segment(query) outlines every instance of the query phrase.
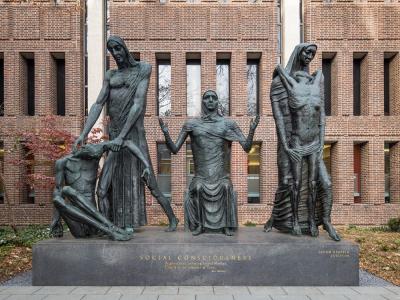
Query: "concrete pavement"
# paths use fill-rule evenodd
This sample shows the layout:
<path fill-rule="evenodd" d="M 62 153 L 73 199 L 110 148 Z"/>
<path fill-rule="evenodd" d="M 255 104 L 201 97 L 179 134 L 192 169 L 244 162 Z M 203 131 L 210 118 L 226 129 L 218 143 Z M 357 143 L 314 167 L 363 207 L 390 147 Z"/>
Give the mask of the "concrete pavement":
<path fill-rule="evenodd" d="M 34 286 L 0 286 L 0 300 L 23 300 L 27 299 L 32 300 L 104 300 L 126 300 L 130 299 L 137 300 L 304 300 L 400 300 L 400 287 L 393 286 L 379 287 L 374 286 L 366 287 L 291 287 L 239 286 L 230 287 L 226 286 L 146 286 L 101 287 L 89 286 L 76 286 L 56 287 L 48 286 L 44 287 Z"/>

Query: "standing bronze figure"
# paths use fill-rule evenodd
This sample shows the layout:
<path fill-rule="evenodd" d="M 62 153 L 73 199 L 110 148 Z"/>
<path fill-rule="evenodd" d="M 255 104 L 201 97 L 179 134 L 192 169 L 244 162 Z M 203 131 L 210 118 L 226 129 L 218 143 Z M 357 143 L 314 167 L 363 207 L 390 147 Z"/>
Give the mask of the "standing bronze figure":
<path fill-rule="evenodd" d="M 191 230 L 193 235 L 198 235 L 206 231 L 222 231 L 229 237 L 237 227 L 237 210 L 236 197 L 230 177 L 230 150 L 232 141 L 238 141 L 246 152 L 250 151 L 252 145 L 254 133 L 259 121 L 258 115 L 251 123 L 249 134 L 246 139 L 236 122 L 223 116 L 218 110 L 219 103 L 217 94 L 213 91 L 206 91 L 202 98 L 202 117 L 187 120 L 184 125 L 175 144 L 170 137 L 167 125 L 160 119 L 160 125 L 165 137 L 166 143 L 171 152 L 175 154 L 179 151 L 188 136 L 190 136 L 194 160 L 195 175 L 190 184 L 184 201 L 185 221 L 185 226 Z"/>
<path fill-rule="evenodd" d="M 91 108 L 84 129 L 75 143 L 75 147 L 82 144 L 101 113 L 103 106 L 107 104 L 110 119 L 109 132 L 111 143 L 111 150 L 105 161 L 98 187 L 98 199 L 101 212 L 110 219 L 117 226 L 132 232 L 134 227 L 138 227 L 147 223 L 145 202 L 144 187 L 141 177 L 143 170 L 143 164 L 126 149 L 120 149 L 124 141 L 131 141 L 139 147 L 144 154 L 151 167 L 149 179 L 146 183 L 152 194 L 161 205 L 169 220 L 168 232 L 175 230 L 178 222 L 171 207 L 170 203 L 159 190 L 151 163 L 144 127 L 144 117 L 146 106 L 146 98 L 151 72 L 151 65 L 146 62 L 135 61 L 124 42 L 119 36 L 111 36 L 107 42 L 107 48 L 117 63 L 117 69 L 107 71 L 102 89 L 95 104 Z"/>
<path fill-rule="evenodd" d="M 341 240 L 331 223 L 332 195 L 330 178 L 322 158 L 324 144 L 325 122 L 323 74 L 320 70 L 311 75 L 308 71 L 309 64 L 315 56 L 318 47 L 314 44 L 304 43 L 297 45 L 285 69 L 278 65 L 274 72 L 271 87 L 271 102 L 278 135 L 278 167 L 279 185 L 276 193 L 272 215 L 265 226 L 265 231 L 270 231 L 273 227 L 283 231 L 290 231 L 297 236 L 307 232 L 313 236 L 318 236 L 318 225 L 322 225 L 332 239 L 337 241 Z"/>

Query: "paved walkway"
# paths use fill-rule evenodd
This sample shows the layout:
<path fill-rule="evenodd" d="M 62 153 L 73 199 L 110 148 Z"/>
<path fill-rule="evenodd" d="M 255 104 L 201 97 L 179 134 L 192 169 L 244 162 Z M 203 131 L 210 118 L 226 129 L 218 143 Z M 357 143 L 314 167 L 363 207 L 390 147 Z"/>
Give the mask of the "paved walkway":
<path fill-rule="evenodd" d="M 132 299 L 135 300 L 350 300 L 400 300 L 400 287 L 391 286 L 385 287 L 255 287 L 237 286 L 233 287 L 225 286 L 200 286 L 196 287 L 180 286 L 175 287 L 171 286 L 162 286 L 158 287 L 154 286 L 142 287 L 138 286 L 124 287 L 92 287 L 88 286 L 76 287 L 77 286 L 64 287 L 4 286 L 0 288 L 0 300 L 19 300 L 23 299 L 36 300 L 42 299 L 51 300 L 124 300 Z"/>

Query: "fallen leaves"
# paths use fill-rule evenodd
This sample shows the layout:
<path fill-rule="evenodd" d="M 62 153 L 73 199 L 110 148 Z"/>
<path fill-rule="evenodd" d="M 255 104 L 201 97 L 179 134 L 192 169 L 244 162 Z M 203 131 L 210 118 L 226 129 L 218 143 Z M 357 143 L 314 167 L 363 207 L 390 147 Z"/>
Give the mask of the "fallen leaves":
<path fill-rule="evenodd" d="M 391 232 L 371 227 L 353 227 L 351 228 L 339 228 L 340 233 L 344 238 L 356 242 L 360 247 L 360 267 L 365 270 L 396 285 L 400 285 L 400 232 Z"/>
<path fill-rule="evenodd" d="M 11 278 L 19 273 L 27 271 L 31 269 L 32 265 L 32 250 L 27 247 L 19 247 L 11 246 L 9 247 L 2 247 L 0 255 L 0 282 L 4 281 Z"/>

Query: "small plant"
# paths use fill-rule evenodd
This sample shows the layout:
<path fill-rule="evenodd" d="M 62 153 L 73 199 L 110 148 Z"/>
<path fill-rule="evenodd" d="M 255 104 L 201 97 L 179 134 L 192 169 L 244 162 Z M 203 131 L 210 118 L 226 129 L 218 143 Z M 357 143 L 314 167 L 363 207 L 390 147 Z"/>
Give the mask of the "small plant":
<path fill-rule="evenodd" d="M 243 225 L 247 227 L 254 227 L 258 224 L 251 221 L 247 220 L 249 221 L 246 221 Z"/>
<path fill-rule="evenodd" d="M 164 221 L 159 221 L 158 226 L 168 226 L 169 224 Z"/>
<path fill-rule="evenodd" d="M 19 229 L 16 234 L 10 227 L 4 227 L 0 229 L 0 246 L 20 246 L 27 247 L 31 248 L 33 244 L 41 240 L 47 239 L 49 236 L 49 228 L 46 226 L 32 225 Z"/>
<path fill-rule="evenodd" d="M 352 230 L 350 229 L 356 229 L 357 227 L 357 226 L 353 224 L 349 224 L 348 227 L 348 229 Z"/>
<path fill-rule="evenodd" d="M 385 245 L 381 245 L 380 250 L 386 252 L 387 252 L 391 249 L 390 248 L 388 245 L 384 244 Z"/>
<path fill-rule="evenodd" d="M 360 244 L 364 242 L 365 242 L 365 237 L 359 237 L 355 239 L 356 242 Z"/>
<path fill-rule="evenodd" d="M 400 217 L 398 218 L 393 218 L 388 221 L 388 224 L 387 224 L 390 230 L 390 231 L 395 232 L 400 232 Z"/>

